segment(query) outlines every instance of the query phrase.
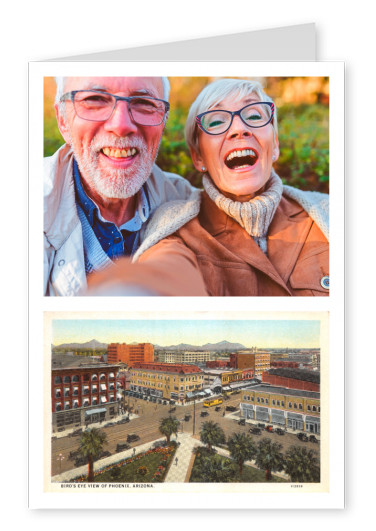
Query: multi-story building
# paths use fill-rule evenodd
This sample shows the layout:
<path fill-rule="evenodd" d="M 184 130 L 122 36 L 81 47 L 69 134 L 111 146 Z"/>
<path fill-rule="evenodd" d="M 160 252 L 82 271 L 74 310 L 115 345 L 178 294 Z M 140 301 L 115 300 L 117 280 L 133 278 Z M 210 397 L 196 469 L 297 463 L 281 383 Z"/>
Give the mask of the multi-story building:
<path fill-rule="evenodd" d="M 263 383 L 267 383 L 273 385 L 302 390 L 320 392 L 320 373 L 316 371 L 292 368 L 273 368 L 266 372 L 263 371 L 262 378 Z"/>
<path fill-rule="evenodd" d="M 203 389 L 203 373 L 199 368 L 193 365 L 185 364 L 155 363 L 135 363 L 130 370 L 131 377 L 130 384 L 130 390 L 159 398 L 173 400 L 184 401 L 195 391 L 199 391 Z"/>
<path fill-rule="evenodd" d="M 51 375 L 52 379 L 51 390 L 52 426 L 54 432 L 77 426 L 89 424 L 106 420 L 118 415 L 119 409 L 118 400 L 120 396 L 117 389 L 116 378 L 118 366 L 105 364 L 91 359 L 82 360 L 77 357 L 66 355 L 52 356 L 52 368 Z"/>
<path fill-rule="evenodd" d="M 179 351 L 159 351 L 157 356 L 158 362 L 165 363 L 184 364 L 197 363 L 201 363 L 206 362 L 215 358 L 215 354 L 213 352 Z"/>
<path fill-rule="evenodd" d="M 270 367 L 270 353 L 263 351 L 252 352 L 244 351 L 239 351 L 239 352 L 230 354 L 230 366 L 239 369 L 245 369 L 247 368 L 252 369 L 255 377 L 261 376 L 262 372 L 268 370 Z"/>
<path fill-rule="evenodd" d="M 107 363 L 112 364 L 121 362 L 130 366 L 132 366 L 136 363 L 143 363 L 152 362 L 154 359 L 154 346 L 149 343 L 134 344 L 118 343 L 110 343 L 107 348 Z"/>
<path fill-rule="evenodd" d="M 231 383 L 241 381 L 243 378 L 243 371 L 239 369 L 231 368 L 218 368 L 212 369 L 207 367 L 204 371 L 204 387 L 213 389 L 215 391 L 219 390 L 220 387 L 224 388 Z"/>
<path fill-rule="evenodd" d="M 270 367 L 273 368 L 299 368 L 299 364 L 298 362 L 290 361 L 286 359 L 277 359 L 273 360 L 271 357 Z"/>
<path fill-rule="evenodd" d="M 291 429 L 320 434 L 320 393 L 266 385 L 261 384 L 242 391 L 240 407 L 242 417 L 267 423 Z"/>

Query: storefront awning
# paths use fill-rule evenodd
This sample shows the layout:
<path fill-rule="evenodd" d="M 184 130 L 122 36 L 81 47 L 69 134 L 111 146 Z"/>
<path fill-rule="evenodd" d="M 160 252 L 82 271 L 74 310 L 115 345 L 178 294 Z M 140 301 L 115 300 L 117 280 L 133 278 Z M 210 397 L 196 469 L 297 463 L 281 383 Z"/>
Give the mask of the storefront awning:
<path fill-rule="evenodd" d="M 102 413 L 107 411 L 106 410 L 105 408 L 97 408 L 85 412 L 85 413 L 88 417 L 90 415 Z"/>
<path fill-rule="evenodd" d="M 100 385 L 102 391 L 106 390 L 106 384 L 102 383 Z"/>

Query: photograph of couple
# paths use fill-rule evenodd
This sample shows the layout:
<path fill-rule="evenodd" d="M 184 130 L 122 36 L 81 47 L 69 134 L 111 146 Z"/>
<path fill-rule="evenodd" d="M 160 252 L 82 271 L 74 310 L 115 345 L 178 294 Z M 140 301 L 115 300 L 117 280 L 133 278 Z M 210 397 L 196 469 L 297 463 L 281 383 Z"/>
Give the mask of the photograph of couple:
<path fill-rule="evenodd" d="M 44 296 L 329 296 L 329 79 L 324 77 L 272 77 L 240 79 L 199 77 L 44 77 Z"/>

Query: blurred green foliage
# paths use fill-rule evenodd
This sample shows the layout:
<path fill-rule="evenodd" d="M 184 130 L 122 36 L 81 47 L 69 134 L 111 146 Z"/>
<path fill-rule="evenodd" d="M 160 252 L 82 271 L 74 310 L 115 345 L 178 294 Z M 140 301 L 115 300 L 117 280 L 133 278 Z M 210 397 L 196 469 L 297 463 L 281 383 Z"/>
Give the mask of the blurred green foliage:
<path fill-rule="evenodd" d="M 276 171 L 285 183 L 301 189 L 329 192 L 329 105 L 316 103 L 316 104 L 285 105 L 278 108 L 278 118 L 280 157 L 274 165 Z M 194 186 L 201 187 L 201 174 L 195 170 L 187 147 L 184 139 L 184 128 L 187 111 L 179 106 L 171 111 L 162 139 L 157 163 L 163 170 L 181 175 L 188 179 Z M 51 155 L 64 143 L 57 127 L 55 115 L 50 113 L 45 116 L 44 131 L 45 138 L 44 151 L 46 156 Z"/>

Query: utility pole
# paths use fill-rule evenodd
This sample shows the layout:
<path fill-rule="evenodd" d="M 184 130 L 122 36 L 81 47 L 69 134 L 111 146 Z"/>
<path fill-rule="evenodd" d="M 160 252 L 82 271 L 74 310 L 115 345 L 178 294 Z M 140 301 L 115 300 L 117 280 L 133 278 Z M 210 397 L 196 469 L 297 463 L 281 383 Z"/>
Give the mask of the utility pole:
<path fill-rule="evenodd" d="M 195 435 L 195 397 L 194 399 L 194 403 L 193 418 L 193 435 Z"/>

